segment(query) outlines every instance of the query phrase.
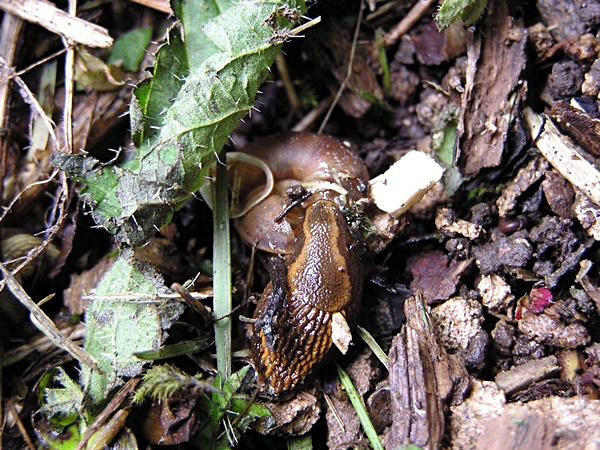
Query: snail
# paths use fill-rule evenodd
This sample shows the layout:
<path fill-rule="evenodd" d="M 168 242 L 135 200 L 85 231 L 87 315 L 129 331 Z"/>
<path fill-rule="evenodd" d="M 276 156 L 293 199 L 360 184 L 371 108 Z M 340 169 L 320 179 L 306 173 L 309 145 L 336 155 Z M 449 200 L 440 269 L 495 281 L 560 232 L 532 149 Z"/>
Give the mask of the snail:
<path fill-rule="evenodd" d="M 369 177 L 365 164 L 347 145 L 333 138 L 321 135 L 289 132 L 263 138 L 248 145 L 240 156 L 228 157 L 228 171 L 230 183 L 237 184 L 242 195 L 232 214 L 237 217 L 235 224 L 240 234 L 246 241 L 262 250 L 275 254 L 270 263 L 270 281 L 261 295 L 255 311 L 251 342 L 251 354 L 260 382 L 266 384 L 271 392 L 276 394 L 293 389 L 309 375 L 334 344 L 345 353 L 348 346 L 349 325 L 354 321 L 360 302 L 364 278 L 363 265 L 358 250 L 359 240 L 346 221 L 341 209 L 352 205 L 366 195 Z M 269 173 L 262 174 L 266 167 Z"/>

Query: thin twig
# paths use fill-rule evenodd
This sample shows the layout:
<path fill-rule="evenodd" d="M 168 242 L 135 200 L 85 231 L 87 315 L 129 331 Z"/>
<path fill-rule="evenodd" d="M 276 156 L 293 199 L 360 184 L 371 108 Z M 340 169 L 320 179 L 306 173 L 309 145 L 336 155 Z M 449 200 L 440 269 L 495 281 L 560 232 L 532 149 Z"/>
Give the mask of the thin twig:
<path fill-rule="evenodd" d="M 3 358 L 0 364 L 1 367 L 7 367 L 18 362 L 23 360 L 28 356 L 35 351 L 40 355 L 55 346 L 46 335 L 38 336 L 36 334 L 36 337 L 25 343 L 17 347 L 12 348 L 4 353 Z M 77 341 L 86 336 L 85 324 L 81 323 L 75 326 L 71 325 L 61 327 L 60 332 L 72 341 Z"/>
<path fill-rule="evenodd" d="M 348 68 L 345 79 L 340 86 L 332 103 L 318 131 L 319 134 L 321 134 L 329 120 L 329 119 L 343 92 L 352 74 L 356 48 L 364 11 L 364 0 L 361 0 L 359 10 L 357 21 L 353 38 L 350 56 L 348 64 Z"/>
<path fill-rule="evenodd" d="M 57 221 L 49 228 L 50 232 L 41 244 L 33 251 L 29 253 L 27 259 L 13 270 L 13 274 L 17 273 L 34 259 L 41 254 L 52 241 L 58 232 L 67 215 L 65 206 L 67 201 L 68 193 L 68 183 L 65 174 L 58 171 L 54 171 L 48 181 L 58 177 L 62 188 L 58 196 L 58 200 L 54 207 L 58 214 L 55 215 Z M 41 118 L 47 129 L 49 134 L 51 142 L 57 150 L 59 145 L 55 132 L 53 123 L 47 116 L 35 96 L 20 77 L 16 76 L 11 79 L 17 86 L 20 94 L 25 102 L 30 105 L 35 112 Z M 0 63 L 12 73 L 14 73 L 14 69 L 0 56 Z M 10 207 L 5 209 L 0 217 L 0 221 L 5 217 Z M 0 281 L 0 291 L 4 288 L 7 279 Z M 14 200 L 10 205 L 14 205 Z"/>
<path fill-rule="evenodd" d="M 12 402 L 10 406 L 11 411 L 15 418 L 15 422 L 26 444 L 31 450 L 35 450 L 35 446 L 33 442 L 29 436 L 28 432 L 22 421 L 20 417 L 19 412 Z"/>
<path fill-rule="evenodd" d="M 29 184 L 20 192 L 17 195 L 8 205 L 2 207 L 2 211 L 0 214 L 0 222 L 2 221 L 12 208 L 21 198 L 27 191 L 36 187 L 52 182 L 58 174 L 59 170 L 55 169 L 48 179 L 35 182 Z"/>
<path fill-rule="evenodd" d="M 4 83 L 10 80 L 16 76 L 20 76 L 27 73 L 35 68 L 48 62 L 52 60 L 65 53 L 69 48 L 63 48 L 37 61 L 22 69 L 11 74 L 4 78 L 0 79 L 0 84 Z"/>
<path fill-rule="evenodd" d="M 315 108 L 314 108 L 299 121 L 292 129 L 292 131 L 304 131 L 308 129 L 328 108 L 332 104 L 333 100 L 333 94 L 321 101 Z"/>
<path fill-rule="evenodd" d="M 0 450 L 2 450 L 3 434 L 6 427 L 5 414 L 5 406 L 4 398 L 3 383 L 0 383 L 0 424 L 3 426 L 0 426 Z M 4 380 L 4 364 L 5 358 L 4 345 L 4 340 L 0 340 L 0 380 Z"/>
<path fill-rule="evenodd" d="M 290 76 L 286 60 L 282 52 L 280 50 L 276 57 L 276 65 L 290 103 L 290 107 L 294 110 L 298 109 L 300 103 L 297 94 Z"/>
<path fill-rule="evenodd" d="M 57 217 L 55 224 L 46 229 L 45 232 L 46 236 L 41 244 L 27 254 L 27 258 L 13 270 L 12 275 L 16 274 L 40 255 L 49 245 L 57 234 L 65 220 L 67 215 L 66 207 L 66 203 L 68 195 L 68 183 L 65 174 L 61 172 L 57 175 L 61 180 L 62 187 L 59 195 L 59 199 L 57 203 L 55 203 L 55 217 Z M 0 291 L 4 288 L 7 283 L 7 279 L 6 278 L 0 281 Z"/>
<path fill-rule="evenodd" d="M 52 142 L 58 150 L 58 141 L 54 129 L 54 124 L 51 119 L 47 117 L 42 107 L 37 100 L 36 96 L 31 91 L 23 80 L 18 76 L 14 75 L 15 73 L 14 69 L 5 59 L 0 56 L 0 64 L 9 70 L 10 75 L 17 86 L 20 94 L 23 99 L 35 112 L 43 121 L 46 126 Z"/>
<path fill-rule="evenodd" d="M 30 297 L 15 278 L 11 271 L 6 268 L 4 264 L 0 263 L 0 270 L 9 289 L 17 300 L 18 300 L 30 311 L 34 325 L 50 339 L 55 345 L 64 350 L 80 362 L 97 371 L 102 372 L 93 358 L 85 351 L 63 335 L 57 327 Z"/>
<path fill-rule="evenodd" d="M 140 378 L 132 378 L 126 383 L 112 399 L 104 409 L 94 420 L 90 425 L 82 439 L 74 450 L 81 450 L 85 448 L 89 440 L 92 436 L 104 423 L 108 418 L 121 404 L 135 389 L 141 380 Z"/>
<path fill-rule="evenodd" d="M 0 67 L 0 78 L 4 78 L 10 73 L 10 69 L 16 53 L 23 26 L 23 21 L 17 17 L 10 14 L 5 14 L 2 20 L 2 27 L 0 41 L 0 57 L 4 58 L 10 65 Z M 0 132 L 3 137 L 7 135 L 9 112 L 9 102 L 10 86 L 6 83 L 0 83 Z M 9 139 L 2 139 L 0 143 L 0 179 L 4 181 L 7 168 L 7 160 L 6 156 L 8 151 L 9 143 Z M 0 183 L 0 198 L 4 198 L 4 183 Z"/>
<path fill-rule="evenodd" d="M 437 0 L 419 0 L 402 20 L 383 37 L 383 45 L 388 46 L 393 45 L 398 39 L 412 28 L 412 27 Z"/>
<path fill-rule="evenodd" d="M 130 0 L 136 3 L 140 4 L 149 8 L 155 9 L 162 12 L 169 14 L 174 14 L 171 8 L 168 0 Z"/>

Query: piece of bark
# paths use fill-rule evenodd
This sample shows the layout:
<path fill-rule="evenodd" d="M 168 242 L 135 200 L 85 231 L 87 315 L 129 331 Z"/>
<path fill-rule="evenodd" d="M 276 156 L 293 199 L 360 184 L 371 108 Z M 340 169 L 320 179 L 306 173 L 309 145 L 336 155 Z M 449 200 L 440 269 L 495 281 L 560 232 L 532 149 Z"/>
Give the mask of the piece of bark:
<path fill-rule="evenodd" d="M 505 217 L 511 214 L 518 204 L 518 200 L 520 196 L 543 176 L 548 169 L 548 163 L 545 159 L 538 156 L 531 159 L 526 165 L 519 169 L 516 175 L 506 186 L 503 190 L 501 195 L 496 202 L 498 209 L 498 213 L 500 217 Z"/>
<path fill-rule="evenodd" d="M 405 306 L 405 313 L 407 320 L 407 326 L 417 329 L 422 348 L 431 360 L 433 365 L 432 372 L 435 376 L 437 393 L 443 400 L 453 405 L 461 402 L 469 389 L 469 376 L 462 358 L 459 354 L 449 355 L 446 349 L 442 344 L 437 330 L 433 324 L 429 308 L 425 307 L 421 294 L 406 299 Z"/>
<path fill-rule="evenodd" d="M 274 428 L 271 422 L 267 428 L 264 423 L 259 423 L 256 429 L 260 434 L 271 434 L 281 436 L 295 436 L 304 434 L 311 430 L 311 429 L 320 416 L 321 410 L 321 405 L 315 394 L 317 389 L 313 387 L 309 390 L 300 392 L 287 401 L 277 401 L 264 403 L 271 413 L 275 423 Z"/>
<path fill-rule="evenodd" d="M 600 157 L 600 120 L 593 117 L 584 111 L 570 104 L 564 100 L 558 100 L 552 106 L 548 114 L 556 123 L 560 130 L 568 135 L 586 150 L 595 155 Z"/>
<path fill-rule="evenodd" d="M 508 16 L 506 0 L 500 0 L 489 4 L 489 12 L 481 26 L 471 39 L 467 53 L 468 57 L 467 78 L 461 102 L 461 109 L 457 130 L 457 147 L 455 153 L 459 168 L 465 177 L 475 176 L 482 168 L 496 167 L 501 161 L 510 121 L 513 106 L 510 100 L 511 95 L 518 87 L 521 73 L 525 66 L 526 57 L 525 52 L 527 33 L 525 29 L 516 25 L 513 18 Z"/>
<path fill-rule="evenodd" d="M 393 340 L 389 356 L 389 381 L 393 422 L 385 437 L 386 448 L 394 448 L 411 443 L 426 449 L 439 448 L 444 430 L 444 417 L 443 402 L 460 403 L 469 385 L 467 372 L 457 355 L 449 356 L 437 338 L 433 324 L 421 299 L 411 297 L 406 303 L 407 324 Z"/>
<path fill-rule="evenodd" d="M 465 428 L 452 430 L 451 438 L 454 449 L 502 450 L 506 449 L 521 450 L 582 449 L 598 448 L 600 441 L 600 429 L 598 425 L 600 418 L 600 402 L 581 396 L 571 398 L 551 397 L 524 403 L 511 403 L 490 411 L 487 416 L 479 413 L 476 417 L 465 408 L 461 425 L 467 425 Z M 467 429 L 469 421 L 473 426 Z M 468 405 L 472 408 L 478 405 Z"/>
<path fill-rule="evenodd" d="M 588 197 L 583 194 L 579 191 L 576 191 L 575 200 L 573 207 L 575 214 L 582 226 L 596 241 L 600 241 L 600 207 L 590 201 Z"/>
<path fill-rule="evenodd" d="M 488 420 L 485 424 L 483 431 L 476 444 L 476 449 L 497 450 L 502 450 L 506 449 L 517 450 L 542 450 L 552 448 L 550 434 L 543 416 L 536 413 L 526 413 L 524 414 L 503 414 L 499 418 Z"/>
<path fill-rule="evenodd" d="M 435 397 L 435 381 L 425 369 L 427 362 L 423 360 L 418 343 L 419 338 L 416 330 L 404 326 L 399 335 L 394 338 L 389 356 L 391 399 L 393 422 L 390 433 L 386 437 L 386 448 L 395 448 L 411 443 L 430 450 L 440 444 L 443 430 L 444 418 L 440 399 Z M 430 425 L 436 428 L 430 431 Z M 428 393 L 432 393 L 428 399 Z"/>
<path fill-rule="evenodd" d="M 409 260 L 408 267 L 413 277 L 410 287 L 414 292 L 418 291 L 422 293 L 427 303 L 431 304 L 449 299 L 454 293 L 460 278 L 463 273 L 471 263 L 473 259 L 463 260 L 455 259 L 449 260 L 441 251 L 433 251 L 431 252 L 417 255 Z"/>
<path fill-rule="evenodd" d="M 504 371 L 497 374 L 495 380 L 498 385 L 505 393 L 505 395 L 509 396 L 518 391 L 526 388 L 535 382 L 557 375 L 560 370 L 555 356 L 552 355 L 538 360 L 531 360 L 519 366 L 515 366 L 508 371 Z"/>
<path fill-rule="evenodd" d="M 550 209 L 559 217 L 562 219 L 570 219 L 573 215 L 573 204 L 575 193 L 570 183 L 561 176 L 556 171 L 548 171 L 542 184 L 543 191 Z"/>

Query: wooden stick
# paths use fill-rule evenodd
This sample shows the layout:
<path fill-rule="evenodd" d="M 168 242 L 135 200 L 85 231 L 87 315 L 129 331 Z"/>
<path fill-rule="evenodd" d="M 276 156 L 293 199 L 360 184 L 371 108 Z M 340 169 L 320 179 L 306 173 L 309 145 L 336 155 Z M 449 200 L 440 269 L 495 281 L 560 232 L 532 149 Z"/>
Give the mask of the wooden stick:
<path fill-rule="evenodd" d="M 409 31 L 412 27 L 423 15 L 436 0 L 419 0 L 402 20 L 391 30 L 383 37 L 383 42 L 385 46 L 389 46 L 395 44 L 400 37 Z"/>
<path fill-rule="evenodd" d="M 49 30 L 66 38 L 87 46 L 105 48 L 109 47 L 113 44 L 113 40 L 106 29 L 73 16 L 57 8 L 50 2 L 39 0 L 0 0 L 0 9 L 19 17 L 26 21 L 37 24 Z"/>

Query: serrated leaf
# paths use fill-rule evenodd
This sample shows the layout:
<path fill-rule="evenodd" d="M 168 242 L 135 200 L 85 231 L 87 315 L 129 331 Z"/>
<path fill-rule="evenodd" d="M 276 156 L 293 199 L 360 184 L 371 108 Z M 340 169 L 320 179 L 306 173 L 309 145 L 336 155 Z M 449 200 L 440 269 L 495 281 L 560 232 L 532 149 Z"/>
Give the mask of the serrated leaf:
<path fill-rule="evenodd" d="M 147 362 L 136 357 L 134 353 L 145 350 L 157 350 L 161 346 L 164 337 L 163 330 L 168 329 L 172 321 L 176 319 L 182 311 L 181 305 L 176 302 L 156 299 L 156 295 L 170 293 L 160 276 L 151 267 L 134 261 L 130 252 L 124 252 L 104 276 L 98 286 L 86 311 L 86 324 L 87 330 L 85 348 L 98 362 L 99 366 L 104 373 L 100 374 L 83 366 L 81 384 L 94 405 L 101 404 L 112 389 L 121 385 L 123 377 L 132 377 L 140 374 L 143 366 Z"/>
<path fill-rule="evenodd" d="M 138 148 L 126 154 L 114 165 L 95 168 L 86 174 L 85 200 L 92 209 L 92 216 L 99 225 L 116 234 L 117 240 L 133 246 L 144 244 L 154 232 L 168 223 L 173 215 L 203 183 L 206 172 L 240 120 L 252 108 L 258 88 L 265 79 L 288 29 L 304 10 L 304 0 L 272 1 L 249 0 L 237 2 L 189 0 L 174 2 L 174 8 L 182 22 L 184 39 L 179 28 L 169 31 L 169 40 L 159 51 L 152 78 L 144 82 L 135 90 L 131 110 L 133 139 Z"/>
<path fill-rule="evenodd" d="M 46 414 L 51 417 L 53 422 L 62 426 L 66 426 L 75 422 L 82 414 L 84 402 L 84 395 L 78 384 L 67 375 L 62 368 L 58 368 L 56 374 L 52 380 L 64 387 L 43 387 L 43 396 L 42 411 Z"/>
<path fill-rule="evenodd" d="M 230 8 L 233 4 L 231 0 L 205 0 L 201 2 L 180 0 L 172 0 L 172 7 L 176 15 L 181 21 L 186 44 L 186 50 L 191 67 L 198 67 L 209 57 L 219 50 L 206 35 L 203 29 L 204 25 Z"/>
<path fill-rule="evenodd" d="M 179 28 L 174 28 L 169 31 L 167 42 L 163 43 L 157 53 L 151 77 L 144 80 L 134 89 L 132 101 L 130 108 L 130 116 L 132 136 L 135 145 L 139 147 L 142 143 L 151 140 L 159 131 L 164 122 L 164 112 L 177 96 L 189 72 L 187 56 Z"/>

